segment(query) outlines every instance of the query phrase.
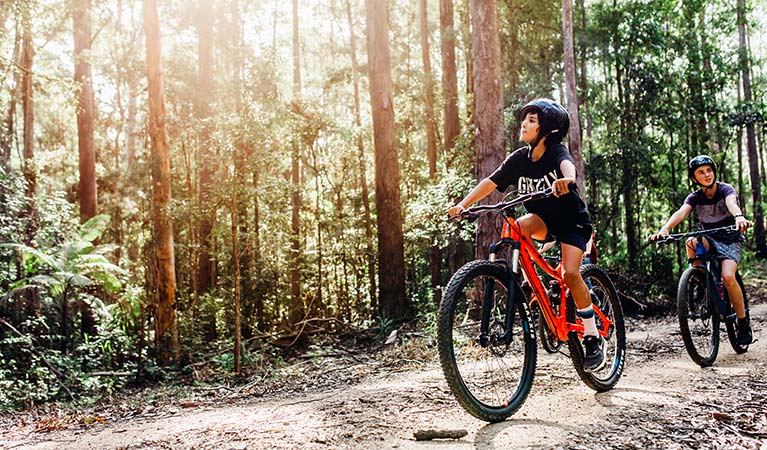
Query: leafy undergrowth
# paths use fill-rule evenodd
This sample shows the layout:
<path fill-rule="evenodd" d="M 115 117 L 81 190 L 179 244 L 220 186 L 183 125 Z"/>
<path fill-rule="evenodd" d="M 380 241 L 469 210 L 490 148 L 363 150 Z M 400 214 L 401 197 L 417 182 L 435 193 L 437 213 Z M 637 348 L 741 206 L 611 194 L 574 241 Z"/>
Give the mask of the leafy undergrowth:
<path fill-rule="evenodd" d="M 302 394 L 357 384 L 371 376 L 409 371 L 436 360 L 435 337 L 425 332 L 412 330 L 410 325 L 406 324 L 386 336 L 378 335 L 375 330 L 352 337 L 346 336 L 315 335 L 303 351 L 287 358 L 276 352 L 264 352 L 257 359 L 250 355 L 251 364 L 244 367 L 241 375 L 236 375 L 220 360 L 228 358 L 226 354 L 208 360 L 204 363 L 191 364 L 179 370 L 156 370 L 152 376 L 165 381 L 132 380 L 122 390 L 98 399 L 81 398 L 66 402 L 52 402 L 37 404 L 23 411 L 7 411 L 0 414 L 0 427 L 7 428 L 32 426 L 37 431 L 43 432 L 136 418 L 158 418 L 175 415 L 185 408 L 230 404 L 264 397 L 271 398 L 296 397 Z"/>

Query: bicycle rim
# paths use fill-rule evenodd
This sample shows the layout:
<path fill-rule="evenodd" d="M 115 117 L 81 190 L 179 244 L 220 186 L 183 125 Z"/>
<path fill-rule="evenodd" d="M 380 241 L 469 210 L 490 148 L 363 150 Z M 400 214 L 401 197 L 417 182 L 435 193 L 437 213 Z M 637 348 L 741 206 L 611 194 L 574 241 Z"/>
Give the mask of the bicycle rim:
<path fill-rule="evenodd" d="M 719 316 L 713 301 L 710 297 L 707 289 L 706 274 L 701 267 L 690 267 L 681 276 L 678 289 L 677 300 L 678 316 L 681 334 L 687 351 L 692 360 L 703 368 L 712 365 L 718 355 L 719 341 Z"/>
<path fill-rule="evenodd" d="M 593 304 L 600 309 L 609 320 L 611 324 L 607 331 L 607 335 L 603 337 L 603 351 L 606 362 L 604 367 L 598 371 L 586 371 L 583 366 L 583 356 L 580 342 L 573 332 L 568 341 L 571 358 L 579 376 L 586 385 L 597 391 L 602 392 L 611 389 L 621 377 L 625 364 L 626 343 L 622 309 L 616 290 L 608 276 L 600 269 L 593 265 L 583 265 L 581 269 L 581 275 L 588 286 Z M 575 320 L 575 305 L 570 297 L 567 304 L 567 312 L 568 320 Z M 605 325 L 599 316 L 596 316 L 596 325 L 599 330 L 604 329 Z"/>
<path fill-rule="evenodd" d="M 440 357 L 444 374 L 453 394 L 464 409 L 479 419 L 491 422 L 501 421 L 512 415 L 522 404 L 530 391 L 534 375 L 536 355 L 534 342 L 524 308 L 517 301 L 512 329 L 512 341 L 508 344 L 498 338 L 503 334 L 510 281 L 508 272 L 500 265 L 484 261 L 475 261 L 466 265 L 456 273 L 449 283 L 440 311 L 438 334 Z M 483 298 L 487 295 L 491 302 L 489 330 L 492 342 L 484 347 L 479 341 Z"/>

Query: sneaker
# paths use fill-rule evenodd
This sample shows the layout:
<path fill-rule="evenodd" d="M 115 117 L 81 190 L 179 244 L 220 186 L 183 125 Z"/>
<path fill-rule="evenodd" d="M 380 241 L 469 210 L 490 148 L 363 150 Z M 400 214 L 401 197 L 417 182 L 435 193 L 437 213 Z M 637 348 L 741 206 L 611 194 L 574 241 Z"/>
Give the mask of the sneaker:
<path fill-rule="evenodd" d="M 586 336 L 583 338 L 584 354 L 584 368 L 587 372 L 600 371 L 605 365 L 605 357 L 602 349 L 603 345 L 603 338 L 596 336 Z"/>
<path fill-rule="evenodd" d="M 750 325 L 748 320 L 738 320 L 737 329 L 737 342 L 739 346 L 745 346 L 751 344 L 753 339 L 752 332 Z"/>

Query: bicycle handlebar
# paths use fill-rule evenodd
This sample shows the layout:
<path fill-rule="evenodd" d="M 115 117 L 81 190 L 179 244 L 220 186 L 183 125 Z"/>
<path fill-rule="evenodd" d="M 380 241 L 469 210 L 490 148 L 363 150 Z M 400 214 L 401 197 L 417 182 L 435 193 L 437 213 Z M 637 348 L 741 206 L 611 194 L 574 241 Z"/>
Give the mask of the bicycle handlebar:
<path fill-rule="evenodd" d="M 478 219 L 479 213 L 494 210 L 504 211 L 529 201 L 533 201 L 542 199 L 550 196 L 554 193 L 551 187 L 543 190 L 530 193 L 524 194 L 508 202 L 502 202 L 491 205 L 478 205 L 464 210 L 457 216 L 448 217 L 448 220 L 455 220 L 459 218 L 472 222 Z M 577 191 L 577 186 L 575 182 L 568 184 L 570 191 Z"/>
<path fill-rule="evenodd" d="M 737 231 L 737 227 L 734 225 L 730 225 L 728 226 L 710 229 L 700 230 L 685 233 L 673 234 L 663 237 L 654 241 L 658 244 L 665 244 L 673 242 L 690 237 L 695 237 L 708 235 L 718 231 Z"/>

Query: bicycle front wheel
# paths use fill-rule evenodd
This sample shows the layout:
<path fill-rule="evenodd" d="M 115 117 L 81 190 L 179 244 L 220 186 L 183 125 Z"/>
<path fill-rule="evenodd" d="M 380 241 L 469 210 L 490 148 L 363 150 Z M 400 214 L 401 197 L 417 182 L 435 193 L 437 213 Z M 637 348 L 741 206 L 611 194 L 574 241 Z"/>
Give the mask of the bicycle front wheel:
<path fill-rule="evenodd" d="M 529 393 L 533 382 L 536 360 L 535 340 L 529 324 L 524 306 L 526 299 L 514 299 L 510 343 L 504 337 L 507 307 L 512 281 L 508 270 L 500 264 L 487 261 L 474 261 L 465 265 L 451 278 L 441 305 L 438 320 L 438 342 L 441 365 L 447 382 L 453 394 L 464 409 L 478 419 L 490 422 L 499 422 L 509 417 L 520 408 Z M 489 326 L 486 342 L 480 340 L 483 303 L 490 305 Z"/>
<path fill-rule="evenodd" d="M 687 351 L 692 360 L 701 367 L 707 367 L 712 365 L 717 357 L 719 345 L 719 327 L 720 319 L 713 300 L 709 297 L 705 270 L 699 266 L 693 266 L 685 270 L 679 280 L 677 299 L 678 316 L 681 334 Z"/>
<path fill-rule="evenodd" d="M 581 380 L 588 386 L 598 392 L 603 392 L 611 389 L 619 380 L 625 367 L 626 349 L 625 330 L 621 304 L 616 290 L 608 275 L 595 265 L 589 264 L 581 266 L 580 273 L 589 290 L 592 302 L 604 315 L 610 322 L 609 326 L 597 315 L 596 322 L 597 329 L 606 333 L 603 337 L 603 345 L 602 350 L 606 360 L 605 366 L 598 371 L 586 371 L 584 367 L 584 360 L 582 346 L 575 332 L 571 332 L 568 341 L 568 345 L 572 362 Z M 574 322 L 576 318 L 575 305 L 571 296 L 567 296 L 566 315 L 569 322 Z"/>

